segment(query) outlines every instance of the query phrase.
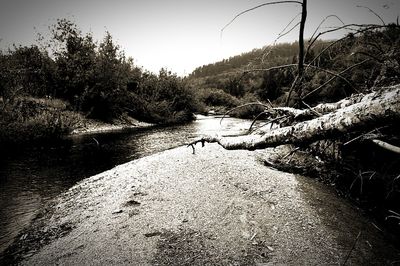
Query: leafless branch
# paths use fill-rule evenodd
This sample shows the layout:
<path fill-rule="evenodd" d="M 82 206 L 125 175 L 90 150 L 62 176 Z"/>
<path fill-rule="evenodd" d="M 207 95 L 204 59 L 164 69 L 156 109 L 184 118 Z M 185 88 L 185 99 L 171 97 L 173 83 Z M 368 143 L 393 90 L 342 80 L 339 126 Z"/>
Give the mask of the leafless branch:
<path fill-rule="evenodd" d="M 308 68 L 308 67 L 320 70 L 321 71 L 322 71 L 341 79 L 351 86 L 353 88 L 354 88 L 353 84 L 345 78 L 339 74 L 334 72 L 314 65 L 306 64 L 304 65 Z M 286 65 L 277 66 L 265 69 L 260 68 L 258 69 L 247 70 L 246 72 L 253 72 L 270 71 L 285 68 L 297 67 L 297 64 L 288 64 Z"/>
<path fill-rule="evenodd" d="M 239 17 L 246 13 L 250 12 L 256 9 L 260 8 L 264 6 L 270 5 L 281 4 L 290 3 L 294 3 L 302 5 L 303 4 L 299 1 L 273 1 L 275 2 L 270 2 L 261 4 L 257 6 L 250 8 L 239 13 L 229 22 L 221 29 L 221 37 L 222 35 L 224 30 L 230 25 Z"/>
<path fill-rule="evenodd" d="M 282 30 L 278 35 L 278 37 L 284 33 L 282 32 L 285 32 L 293 22 L 294 20 L 298 18 L 301 14 L 301 12 L 300 12 L 294 16 L 290 21 Z"/>
<path fill-rule="evenodd" d="M 303 101 L 301 101 L 303 105 L 304 105 L 313 113 L 318 116 L 322 116 L 322 114 L 316 111 L 309 105 L 305 102 Z"/>
<path fill-rule="evenodd" d="M 383 141 L 375 139 L 373 139 L 372 142 L 380 147 L 393 152 L 400 154 L 400 147 L 398 147 L 396 146 Z"/>
<path fill-rule="evenodd" d="M 336 18 L 343 24 L 341 25 L 345 25 L 345 23 L 336 15 L 329 15 L 323 19 L 318 26 L 310 38 L 311 41 L 313 39 L 315 35 L 326 20 L 332 17 Z"/>
<path fill-rule="evenodd" d="M 323 84 L 318 87 L 312 91 L 306 94 L 302 99 L 303 100 L 316 92 L 327 85 L 328 84 L 333 80 L 334 80 L 336 76 L 334 76 Z M 365 63 L 366 62 L 372 60 L 370 59 L 366 59 L 362 61 L 349 67 L 337 74 L 337 75 L 341 76 L 344 73 L 360 65 Z"/>
<path fill-rule="evenodd" d="M 315 35 L 326 20 L 332 17 L 336 18 L 343 24 L 341 25 L 345 25 L 345 23 L 336 15 L 330 15 L 326 17 L 320 22 L 320 23 L 310 38 L 310 41 L 313 40 L 313 39 Z M 305 58 L 307 58 L 307 56 L 312 46 L 312 45 L 310 42 L 309 45 L 307 47 L 305 54 Z"/>
<path fill-rule="evenodd" d="M 292 31 L 298 26 L 300 25 L 300 22 L 297 23 L 289 30 L 279 35 L 279 38 L 283 37 L 288 34 Z"/>
<path fill-rule="evenodd" d="M 346 257 L 345 260 L 342 265 L 344 266 L 347 262 L 351 254 L 354 249 L 357 242 L 361 235 L 361 231 L 360 231 L 357 236 L 353 243 L 353 244 Z"/>
<path fill-rule="evenodd" d="M 284 65 L 276 66 L 264 69 L 265 68 L 258 68 L 244 71 L 247 73 L 250 72 L 262 72 L 266 71 L 265 72 L 279 69 L 288 68 L 296 67 L 298 65 L 296 64 L 286 64 L 288 65 Z"/>
<path fill-rule="evenodd" d="M 292 19 L 283 29 L 278 35 L 277 37 L 271 45 L 269 45 L 263 49 L 261 58 L 261 62 L 263 62 L 265 58 L 269 56 L 269 55 L 272 51 L 271 47 L 275 45 L 280 38 L 281 38 L 290 32 L 295 28 L 296 28 L 298 24 L 297 24 L 288 31 L 284 35 L 284 32 L 286 32 L 287 28 L 291 25 L 296 18 L 301 15 L 301 12 L 292 18 Z M 269 51 L 266 53 L 267 49 Z"/>
<path fill-rule="evenodd" d="M 343 146 L 345 146 L 359 139 L 365 139 L 367 135 L 368 136 L 372 135 L 372 134 L 375 136 L 377 134 L 373 134 L 374 133 L 376 130 L 379 134 L 379 130 L 388 127 L 386 126 L 385 126 L 383 127 L 376 128 L 364 134 L 358 136 L 350 140 L 343 144 Z"/>
<path fill-rule="evenodd" d="M 260 102 L 251 102 L 253 103 L 248 103 L 235 107 L 231 109 L 226 112 L 225 113 L 221 119 L 220 122 L 221 125 L 222 121 L 226 116 L 227 115 L 233 111 L 244 107 L 258 105 L 258 106 L 262 106 L 266 108 L 268 108 L 268 105 L 265 104 Z"/>
<path fill-rule="evenodd" d="M 383 60 L 382 59 L 377 57 L 377 56 L 371 54 L 363 51 L 358 51 L 353 53 L 354 54 L 359 54 L 369 57 L 373 59 L 377 62 L 382 63 L 385 61 Z"/>
<path fill-rule="evenodd" d="M 312 39 L 310 39 L 310 41 L 309 46 L 312 47 L 315 42 L 322 36 L 329 33 L 335 32 L 341 30 L 345 30 L 343 29 L 355 31 L 355 33 L 361 33 L 365 31 L 370 30 L 382 28 L 386 27 L 388 27 L 384 25 L 368 24 L 347 24 L 345 25 L 326 30 L 322 32 L 318 33 L 319 34 Z"/>
<path fill-rule="evenodd" d="M 298 74 L 297 74 L 293 82 L 292 83 L 290 90 L 289 88 L 288 97 L 287 95 L 285 106 L 288 106 L 289 104 L 289 102 L 291 98 L 291 94 L 292 94 L 294 89 L 297 85 L 297 84 L 301 78 L 302 77 Z"/>
<path fill-rule="evenodd" d="M 269 113 L 266 111 L 264 111 L 262 112 L 255 117 L 252 122 L 248 130 L 248 133 L 250 133 L 254 125 L 259 118 L 263 115 L 265 115 Z"/>
<path fill-rule="evenodd" d="M 381 21 L 383 25 L 386 25 L 384 21 L 380 15 L 379 15 L 374 11 L 370 8 L 366 6 L 358 5 L 357 6 L 357 7 L 362 8 L 368 9 L 371 13 L 372 13 Z"/>

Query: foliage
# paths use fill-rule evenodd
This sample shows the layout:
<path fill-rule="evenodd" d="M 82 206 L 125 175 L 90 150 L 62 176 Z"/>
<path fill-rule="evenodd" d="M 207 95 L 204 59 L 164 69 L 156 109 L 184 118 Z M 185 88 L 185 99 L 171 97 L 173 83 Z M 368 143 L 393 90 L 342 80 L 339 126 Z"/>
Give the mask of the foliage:
<path fill-rule="evenodd" d="M 353 93 L 369 91 L 371 87 L 385 86 L 398 83 L 400 79 L 400 63 L 399 59 L 400 43 L 400 28 L 396 25 L 389 25 L 384 29 L 366 30 L 359 34 L 350 34 L 339 41 L 317 41 L 307 55 L 305 62 L 307 64 L 311 63 L 312 67 L 305 66 L 305 71 L 300 91 L 302 95 L 292 94 L 291 104 L 303 98 L 305 102 L 312 106 L 323 102 L 333 102 L 349 96 Z M 271 101 L 276 105 L 284 105 L 289 90 L 294 79 L 297 59 L 298 42 L 290 44 L 280 44 L 259 49 L 212 64 L 197 68 L 189 77 L 190 84 L 196 89 L 211 88 L 221 89 L 233 95 L 241 97 L 248 93 L 252 93 L 261 101 Z M 229 81 L 239 79 L 241 86 L 240 95 L 232 91 Z M 269 69 L 277 66 L 295 64 L 285 68 L 261 71 L 263 69 Z M 330 73 L 340 73 L 340 77 L 335 77 Z M 321 70 L 325 68 L 328 72 Z M 315 92 L 311 92 L 318 88 Z"/>
<path fill-rule="evenodd" d="M 145 71 L 139 79 L 139 83 L 136 89 L 131 92 L 131 96 L 134 100 L 130 110 L 132 115 L 145 121 L 160 123 L 182 123 L 193 119 L 193 112 L 197 111 L 201 108 L 196 101 L 194 93 L 185 83 L 182 79 L 168 71 L 165 69 L 161 69 L 158 76 Z"/>
<path fill-rule="evenodd" d="M 82 117 L 75 112 L 68 110 L 68 103 L 55 99 L 39 99 L 35 98 L 19 97 L 14 100 L 13 103 L 8 105 L 0 111 L 0 143 L 20 143 L 41 141 L 42 140 L 57 139 L 68 133 L 78 124 L 82 122 Z"/>
<path fill-rule="evenodd" d="M 240 102 L 237 98 L 229 94 L 222 90 L 207 88 L 205 89 L 200 89 L 198 93 L 198 99 L 204 103 L 208 106 L 225 106 L 231 108 L 238 106 Z"/>
<path fill-rule="evenodd" d="M 21 104 L 21 99 L 29 97 L 56 98 L 64 100 L 73 111 L 82 113 L 88 117 L 108 122 L 112 122 L 127 115 L 150 122 L 159 123 L 182 123 L 193 119 L 192 113 L 204 107 L 195 100 L 194 93 L 184 80 L 165 70 L 161 70 L 159 75 L 145 72 L 140 68 L 134 66 L 132 58 L 127 58 L 122 50 L 114 41 L 110 33 L 106 32 L 102 41 L 98 45 L 90 34 L 83 34 L 73 22 L 65 19 L 59 19 L 56 24 L 50 27 L 50 36 L 48 41 L 42 36 L 40 40 L 41 44 L 27 47 L 17 46 L 6 52 L 0 51 L 0 107 L 2 114 L 2 135 L 11 135 L 4 132 L 20 131 L 27 139 L 31 138 L 30 132 L 40 138 L 51 132 L 55 135 L 69 131 L 64 126 L 60 126 L 61 121 L 59 117 L 46 109 L 36 105 L 38 113 L 31 113 L 24 119 L 25 111 L 15 106 L 22 106 L 33 112 L 34 108 L 29 109 L 30 103 Z M 10 120 L 15 122 L 7 125 Z"/>

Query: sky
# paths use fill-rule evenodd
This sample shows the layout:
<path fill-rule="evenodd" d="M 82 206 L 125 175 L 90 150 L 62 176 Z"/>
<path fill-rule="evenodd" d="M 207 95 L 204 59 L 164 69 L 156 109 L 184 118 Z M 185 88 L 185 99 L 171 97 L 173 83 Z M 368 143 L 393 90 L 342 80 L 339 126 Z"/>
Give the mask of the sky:
<path fill-rule="evenodd" d="M 156 73 L 163 67 L 179 75 L 189 75 L 196 67 L 214 62 L 273 43 L 277 36 L 293 17 L 301 11 L 300 5 L 287 3 L 278 5 L 266 6 L 240 16 L 221 33 L 221 29 L 239 13 L 254 6 L 271 1 L 249 0 L 101 0 L 0 0 L 0 49 L 5 50 L 15 44 L 27 45 L 34 44 L 38 33 L 49 34 L 48 26 L 55 24 L 57 18 L 66 18 L 76 23 L 83 33 L 91 32 L 95 40 L 101 41 L 106 31 L 110 32 L 127 56 L 133 57 L 135 65 Z M 395 22 L 400 13 L 400 0 L 308 0 L 308 16 L 306 24 L 305 37 L 310 37 L 320 22 L 327 16 L 333 14 L 339 16 L 344 23 L 381 23 L 378 17 L 361 5 L 370 8 L 386 22 Z M 293 42 L 298 36 L 297 30 L 279 40 L 281 42 Z M 331 18 L 323 25 L 327 27 L 342 25 L 337 19 Z M 342 36 L 345 32 L 339 32 L 333 35 L 327 35 L 325 39 L 334 39 Z"/>

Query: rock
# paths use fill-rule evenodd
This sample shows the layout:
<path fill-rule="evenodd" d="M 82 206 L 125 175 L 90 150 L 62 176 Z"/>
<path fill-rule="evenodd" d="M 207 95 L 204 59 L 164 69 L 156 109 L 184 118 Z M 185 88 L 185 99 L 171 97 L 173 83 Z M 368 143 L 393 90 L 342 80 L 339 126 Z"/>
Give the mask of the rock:
<path fill-rule="evenodd" d="M 152 237 L 161 235 L 161 232 L 157 231 L 154 232 L 146 233 L 143 235 L 146 237 Z"/>
<path fill-rule="evenodd" d="M 141 203 L 135 200 L 131 200 L 127 201 L 124 205 L 125 206 L 136 206 L 141 204 Z"/>

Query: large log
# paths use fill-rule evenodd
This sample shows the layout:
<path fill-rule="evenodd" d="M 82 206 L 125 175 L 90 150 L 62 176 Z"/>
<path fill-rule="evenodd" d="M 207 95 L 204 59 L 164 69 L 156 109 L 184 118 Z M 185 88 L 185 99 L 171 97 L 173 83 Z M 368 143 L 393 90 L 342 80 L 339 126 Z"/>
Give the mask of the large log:
<path fill-rule="evenodd" d="M 278 107 L 273 109 L 289 115 L 293 116 L 296 121 L 300 121 L 312 118 L 316 116 L 316 114 L 323 115 L 354 104 L 356 103 L 369 101 L 379 96 L 383 90 L 388 91 L 394 89 L 400 85 L 396 85 L 398 86 L 394 86 L 383 88 L 381 90 L 377 91 L 367 94 L 356 94 L 341 100 L 337 102 L 331 103 L 325 103 L 319 104 L 314 107 L 306 109 L 301 110 L 289 107 Z"/>
<path fill-rule="evenodd" d="M 304 144 L 313 142 L 318 140 L 338 137 L 354 130 L 366 129 L 380 126 L 394 120 L 400 121 L 400 85 L 386 88 L 380 91 L 371 93 L 363 96 L 358 95 L 354 96 L 358 100 L 347 100 L 345 104 L 337 102 L 341 104 L 328 104 L 341 108 L 334 111 L 313 119 L 285 127 L 262 132 L 262 134 L 252 134 L 243 136 L 231 137 L 225 137 L 217 135 L 211 136 L 206 136 L 188 145 L 193 145 L 200 142 L 218 143 L 226 149 L 246 149 L 250 150 L 267 148 L 285 144 Z M 355 102 L 351 104 L 348 103 Z"/>

